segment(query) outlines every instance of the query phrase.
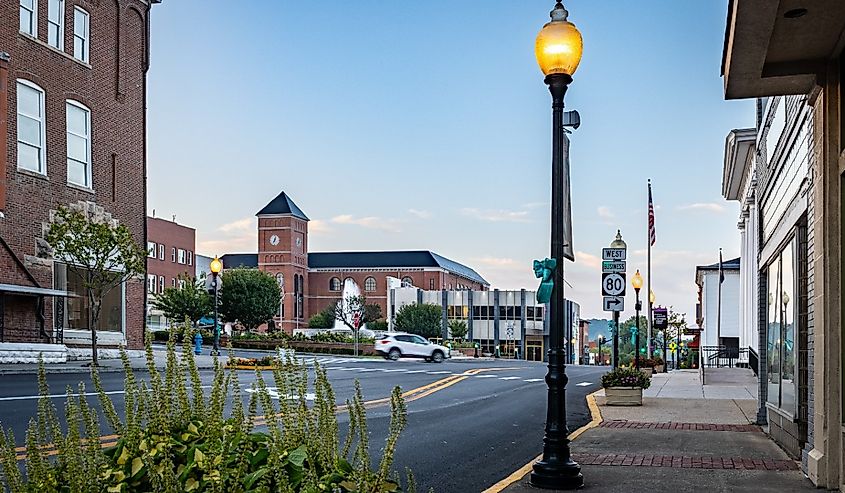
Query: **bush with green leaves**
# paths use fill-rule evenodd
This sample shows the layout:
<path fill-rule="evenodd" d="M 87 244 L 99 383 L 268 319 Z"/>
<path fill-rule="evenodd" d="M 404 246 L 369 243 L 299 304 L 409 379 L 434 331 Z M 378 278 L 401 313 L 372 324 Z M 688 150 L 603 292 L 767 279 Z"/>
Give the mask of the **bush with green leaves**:
<path fill-rule="evenodd" d="M 239 268 L 225 270 L 222 275 L 222 289 L 220 295 L 221 306 L 220 311 L 225 320 L 233 323 L 238 322 L 244 326 L 248 331 L 252 331 L 271 320 L 278 312 L 280 304 L 281 292 L 279 285 L 274 276 L 266 272 L 251 268 Z"/>
<path fill-rule="evenodd" d="M 25 472 L 19 468 L 14 433 L 0 429 L 0 481 L 11 493 L 120 492 L 395 492 L 401 487 L 391 468 L 395 446 L 406 423 L 406 407 L 398 386 L 385 401 L 392 409 L 388 435 L 379 465 L 371 466 L 365 406 L 360 387 L 356 381 L 354 397 L 339 409 L 325 370 L 317 366 L 313 383 L 314 403 L 309 408 L 304 397 L 309 387 L 307 370 L 293 358 L 275 362 L 270 378 L 280 395 L 304 396 L 293 399 L 272 400 L 262 373 L 258 370 L 247 409 L 242 401 L 237 369 L 227 370 L 215 359 L 210 393 L 206 394 L 188 342 L 184 344 L 181 358 L 177 358 L 174 336 L 170 338 L 163 375 L 156 366 L 149 337 L 146 348 L 149 383 L 136 379 L 125 351 L 122 356 L 125 373 L 125 411 L 122 419 L 93 368 L 91 376 L 109 426 L 116 437 L 114 445 L 105 449 L 101 442 L 98 412 L 88 404 L 82 383 L 76 392 L 68 388 L 65 408 L 66 432 L 61 425 L 48 391 L 44 365 L 40 364 L 38 414 L 31 421 L 27 434 Z M 342 446 L 339 440 L 337 412 L 350 413 L 349 433 Z M 409 473 L 408 491 L 413 491 L 413 481 Z M 227 396 L 236 396 L 228 406 Z"/>
<path fill-rule="evenodd" d="M 420 335 L 426 338 L 432 338 L 441 337 L 442 333 L 442 306 L 431 304 L 410 304 L 402 307 L 396 314 L 395 326 L 398 331 L 408 332 Z"/>
<path fill-rule="evenodd" d="M 461 340 L 467 335 L 468 331 L 468 326 L 465 320 L 453 320 L 448 323 L 450 333 L 453 338 L 457 340 Z"/>
<path fill-rule="evenodd" d="M 336 307 L 337 303 L 335 302 L 325 308 L 310 318 L 308 324 L 309 328 L 323 329 L 334 327 Z"/>
<path fill-rule="evenodd" d="M 650 388 L 651 377 L 638 369 L 626 367 L 619 367 L 607 373 L 602 376 L 602 385 L 604 388 L 613 387 L 638 387 L 645 389 Z"/>

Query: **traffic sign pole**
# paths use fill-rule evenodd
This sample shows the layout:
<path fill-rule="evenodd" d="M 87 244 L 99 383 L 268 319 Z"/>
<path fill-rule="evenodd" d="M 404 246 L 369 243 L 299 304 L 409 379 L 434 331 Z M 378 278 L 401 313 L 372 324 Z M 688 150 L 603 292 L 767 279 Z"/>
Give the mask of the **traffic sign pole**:
<path fill-rule="evenodd" d="M 619 326 L 620 312 L 624 310 L 624 300 L 626 284 L 625 279 L 627 251 L 627 246 L 622 239 L 621 231 L 617 231 L 616 239 L 611 244 L 611 248 L 602 248 L 602 286 L 604 311 L 611 311 L 613 315 L 612 354 L 612 367 L 617 368 L 619 364 Z M 618 285 L 621 278 L 621 290 Z M 612 288 L 607 291 L 607 287 Z"/>

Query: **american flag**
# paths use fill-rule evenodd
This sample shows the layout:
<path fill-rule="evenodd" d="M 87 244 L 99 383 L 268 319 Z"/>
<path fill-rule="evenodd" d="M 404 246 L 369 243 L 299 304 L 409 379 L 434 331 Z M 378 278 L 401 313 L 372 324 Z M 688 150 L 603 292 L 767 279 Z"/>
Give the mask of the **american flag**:
<path fill-rule="evenodd" d="M 653 204 L 651 184 L 649 180 L 648 187 L 649 202 L 648 205 L 648 215 L 649 245 L 652 246 L 656 243 L 655 219 L 654 208 Z"/>

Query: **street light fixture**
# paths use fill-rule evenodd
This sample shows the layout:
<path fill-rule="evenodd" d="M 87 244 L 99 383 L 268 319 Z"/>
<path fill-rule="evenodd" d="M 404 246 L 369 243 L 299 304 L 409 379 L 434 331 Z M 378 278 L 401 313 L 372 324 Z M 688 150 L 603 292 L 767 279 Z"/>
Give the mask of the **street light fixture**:
<path fill-rule="evenodd" d="M 553 285 L 549 307 L 550 315 L 547 385 L 548 389 L 547 414 L 542 459 L 534 464 L 530 479 L 531 486 L 548 489 L 575 489 L 583 487 L 583 477 L 580 466 L 571 457 L 566 420 L 565 388 L 568 379 L 565 373 L 565 318 L 564 273 L 565 249 L 564 212 L 567 190 L 564 190 L 564 162 L 563 158 L 564 128 L 563 113 L 565 93 L 580 62 L 583 46 L 581 34 L 573 24 L 567 20 L 568 12 L 558 0 L 550 14 L 551 21 L 543 26 L 536 39 L 535 48 L 536 58 L 552 96 L 553 122 L 551 232 L 551 258 L 556 261 L 556 268 L 553 273 Z"/>
<path fill-rule="evenodd" d="M 218 314 L 218 287 L 219 281 L 218 277 L 223 267 L 222 263 L 216 255 L 210 264 L 210 268 L 212 275 L 212 283 L 214 291 L 214 331 L 213 354 L 218 356 L 219 352 L 219 335 Z"/>
<path fill-rule="evenodd" d="M 635 325 L 636 329 L 635 338 L 635 368 L 639 369 L 639 365 L 640 359 L 639 355 L 640 337 L 640 329 L 639 325 L 640 319 L 640 311 L 642 307 L 639 295 L 640 290 L 643 285 L 643 279 L 638 269 L 632 279 L 632 287 L 634 288 L 636 296 L 635 307 Z"/>

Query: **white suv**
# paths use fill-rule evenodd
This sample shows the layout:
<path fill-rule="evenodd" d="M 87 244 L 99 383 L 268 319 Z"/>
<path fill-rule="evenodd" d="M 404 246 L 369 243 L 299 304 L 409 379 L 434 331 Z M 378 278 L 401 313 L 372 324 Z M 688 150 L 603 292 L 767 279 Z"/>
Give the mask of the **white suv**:
<path fill-rule="evenodd" d="M 450 350 L 446 347 L 432 343 L 418 335 L 406 333 L 385 333 L 382 337 L 375 342 L 375 350 L 379 353 L 386 359 L 397 360 L 401 357 L 422 358 L 426 361 L 433 361 L 439 363 L 450 357 Z"/>

